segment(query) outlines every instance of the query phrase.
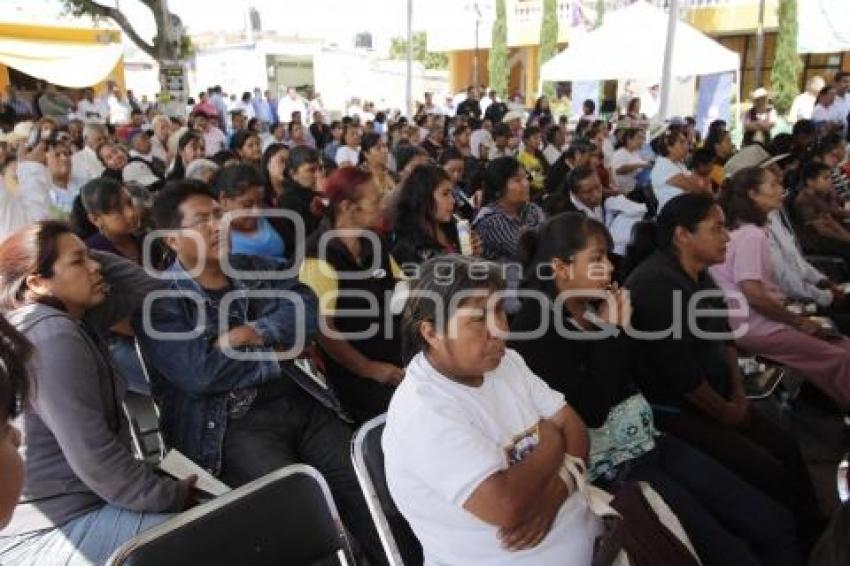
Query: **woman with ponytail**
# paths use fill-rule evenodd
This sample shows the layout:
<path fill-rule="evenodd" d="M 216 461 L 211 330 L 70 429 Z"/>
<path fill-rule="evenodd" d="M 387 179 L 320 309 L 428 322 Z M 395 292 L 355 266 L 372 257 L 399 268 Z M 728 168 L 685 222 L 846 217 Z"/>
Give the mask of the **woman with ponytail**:
<path fill-rule="evenodd" d="M 525 232 L 520 243 L 526 294 L 521 308 L 512 321 L 511 329 L 515 334 L 543 329 L 544 335 L 530 339 L 515 338 L 509 345 L 521 354 L 531 370 L 554 389 L 564 394 L 569 405 L 578 412 L 587 426 L 590 440 L 588 469 L 590 479 L 615 493 L 626 481 L 647 481 L 664 499 L 680 519 L 705 566 L 736 564 L 801 564 L 791 513 L 717 462 L 674 437 L 659 434 L 653 423 L 652 409 L 636 385 L 635 369 L 638 365 L 634 339 L 622 330 L 630 325 L 631 306 L 627 291 L 612 283 L 612 265 L 606 257 L 612 241 L 601 223 L 573 211 L 552 216 L 537 232 Z"/>
<path fill-rule="evenodd" d="M 659 428 L 682 439 L 718 461 L 764 493 L 785 504 L 794 514 L 801 543 L 806 549 L 814 542 L 823 523 L 804 461 L 794 438 L 750 406 L 746 397 L 737 361 L 738 353 L 732 338 L 723 294 L 709 273 L 709 267 L 725 260 L 729 239 L 724 212 L 709 195 L 686 194 L 671 199 L 659 215 L 656 222 L 639 224 L 627 260 L 633 270 L 626 281 L 634 308 L 633 325 L 640 343 L 636 377 L 641 390 L 653 405 Z"/>

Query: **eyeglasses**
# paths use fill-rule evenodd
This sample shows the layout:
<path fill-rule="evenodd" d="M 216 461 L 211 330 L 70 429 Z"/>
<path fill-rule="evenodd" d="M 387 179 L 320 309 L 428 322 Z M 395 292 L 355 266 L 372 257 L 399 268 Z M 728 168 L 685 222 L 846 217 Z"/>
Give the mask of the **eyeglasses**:
<path fill-rule="evenodd" d="M 185 229 L 189 229 L 204 226 L 209 227 L 220 222 L 224 215 L 224 210 L 218 209 L 209 214 L 198 215 L 191 223 L 185 225 L 181 225 L 181 228 Z"/>

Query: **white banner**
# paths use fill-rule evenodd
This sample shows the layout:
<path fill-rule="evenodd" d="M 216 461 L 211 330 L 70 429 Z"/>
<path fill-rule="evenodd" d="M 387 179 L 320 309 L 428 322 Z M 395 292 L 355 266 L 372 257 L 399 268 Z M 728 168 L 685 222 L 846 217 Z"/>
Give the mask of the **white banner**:
<path fill-rule="evenodd" d="M 845 51 L 850 51 L 850 0 L 798 0 L 798 53 L 831 53 Z"/>

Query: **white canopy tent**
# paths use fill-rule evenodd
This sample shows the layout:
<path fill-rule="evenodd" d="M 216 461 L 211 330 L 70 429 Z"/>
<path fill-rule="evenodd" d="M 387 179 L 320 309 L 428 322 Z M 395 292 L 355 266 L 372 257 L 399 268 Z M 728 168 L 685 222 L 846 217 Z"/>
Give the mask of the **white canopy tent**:
<path fill-rule="evenodd" d="M 120 60 L 124 50 L 120 43 L 85 44 L 55 41 L 41 41 L 0 37 L 0 63 L 56 85 L 72 88 L 90 87 L 105 79 Z"/>
<path fill-rule="evenodd" d="M 542 66 L 541 79 L 547 81 L 573 81 L 647 79 L 656 79 L 662 76 L 668 20 L 667 13 L 641 1 L 606 15 L 604 24 L 597 29 L 575 38 L 565 50 L 551 59 Z M 726 72 L 739 72 L 740 58 L 737 53 L 721 45 L 686 23 L 679 20 L 677 24 L 673 51 L 672 76 L 704 75 Z"/>

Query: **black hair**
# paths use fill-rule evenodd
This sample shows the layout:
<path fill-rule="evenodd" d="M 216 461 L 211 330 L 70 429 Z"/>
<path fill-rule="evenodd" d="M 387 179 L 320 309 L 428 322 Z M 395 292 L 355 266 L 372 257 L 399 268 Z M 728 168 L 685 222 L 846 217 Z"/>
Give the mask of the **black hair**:
<path fill-rule="evenodd" d="M 559 125 L 551 125 L 546 128 L 544 136 L 546 143 L 553 144 L 557 135 L 562 129 Z"/>
<path fill-rule="evenodd" d="M 632 240 L 627 249 L 625 271 L 629 273 L 653 253 L 657 250 L 674 252 L 674 240 L 676 228 L 681 227 L 691 233 L 695 232 L 699 224 L 707 219 L 712 209 L 718 204 L 710 195 L 699 193 L 686 193 L 675 197 L 667 202 L 660 212 L 655 220 L 645 220 L 635 225 Z"/>
<path fill-rule="evenodd" d="M 594 112 L 596 108 L 596 104 L 593 100 L 589 99 L 586 99 L 582 104 L 582 109 L 585 110 L 589 110 L 591 114 L 592 113 Z"/>
<path fill-rule="evenodd" d="M 510 128 L 507 124 L 503 123 L 498 124 L 494 125 L 491 133 L 493 138 L 502 137 L 510 137 L 512 132 Z"/>
<path fill-rule="evenodd" d="M 408 144 L 400 144 L 395 150 L 396 169 L 399 173 L 403 171 L 410 162 L 417 156 L 428 156 L 428 153 L 421 147 Z"/>
<path fill-rule="evenodd" d="M 516 175 L 518 171 L 522 170 L 522 166 L 514 157 L 500 157 L 488 163 L 483 173 L 484 191 L 484 203 L 487 204 L 494 202 L 500 199 L 504 192 L 510 179 Z"/>
<path fill-rule="evenodd" d="M 421 325 L 426 322 L 433 324 L 437 332 L 446 332 L 450 320 L 459 308 L 463 307 L 465 302 L 453 300 L 458 294 L 478 290 L 497 292 L 505 290 L 505 283 L 498 265 L 485 260 L 450 254 L 431 259 L 422 264 L 419 278 L 413 286 L 403 313 L 401 326 L 402 346 L 402 362 L 408 364 L 418 353 L 427 351 L 428 346 L 421 333 Z"/>
<path fill-rule="evenodd" d="M 88 212 L 83 204 L 81 194 L 77 194 L 73 201 L 69 221 L 74 233 L 84 241 L 90 237 L 98 233 L 99 229 L 88 219 Z"/>
<path fill-rule="evenodd" d="M 817 143 L 814 149 L 814 155 L 817 157 L 821 157 L 833 151 L 838 148 L 843 146 L 845 142 L 841 135 L 837 133 L 832 133 L 820 139 Z"/>
<path fill-rule="evenodd" d="M 444 166 L 449 162 L 455 160 L 459 160 L 463 161 L 465 159 L 463 155 L 455 148 L 448 148 L 441 153 L 438 162 L 440 166 Z"/>
<path fill-rule="evenodd" d="M 544 210 L 549 217 L 569 210 L 574 210 L 570 196 L 577 192 L 580 183 L 591 176 L 596 174 L 596 170 L 588 165 L 582 165 L 568 172 L 559 186 L 554 188 L 553 192 L 544 200 L 543 204 Z"/>
<path fill-rule="evenodd" d="M 295 171 L 301 166 L 305 164 L 321 164 L 321 156 L 317 149 L 307 146 L 298 146 L 290 149 L 287 164 L 288 170 L 290 174 Z"/>
<path fill-rule="evenodd" d="M 264 187 L 263 177 L 256 167 L 246 164 L 239 164 L 225 167 L 217 171 L 212 181 L 211 186 L 214 193 L 219 197 L 224 196 L 230 198 L 234 198 L 243 194 L 246 190 L 257 187 L 262 188 Z"/>
<path fill-rule="evenodd" d="M 374 147 L 380 143 L 381 139 L 381 135 L 373 132 L 371 133 L 365 133 L 361 138 L 361 151 L 364 156 Z"/>
<path fill-rule="evenodd" d="M 628 141 L 642 133 L 642 130 L 638 128 L 624 128 L 618 136 L 617 142 L 614 149 L 618 149 L 626 146 Z"/>
<path fill-rule="evenodd" d="M 536 126 L 530 126 L 525 128 L 522 135 L 522 140 L 526 140 L 535 135 L 539 135 L 541 132 L 540 128 Z"/>
<path fill-rule="evenodd" d="M 584 250 L 592 239 L 599 239 L 609 252 L 613 246 L 612 238 L 603 224 L 578 212 L 571 211 L 553 215 L 541 225 L 539 229 L 526 231 L 520 236 L 518 248 L 518 258 L 523 268 L 523 287 L 552 291 L 551 280 L 545 272 L 551 273 L 551 260 L 558 259 L 570 263 L 576 254 Z"/>
<path fill-rule="evenodd" d="M 666 131 L 651 141 L 651 147 L 655 153 L 664 157 L 669 156 L 669 150 L 678 140 L 680 136 L 686 136 L 681 126 L 670 125 Z"/>
<path fill-rule="evenodd" d="M 204 196 L 215 200 L 215 195 L 207 185 L 201 181 L 197 180 L 182 179 L 167 182 L 164 187 L 156 196 L 151 215 L 156 228 L 163 230 L 172 230 L 180 228 L 183 218 L 179 207 L 188 199 L 195 196 Z"/>
<path fill-rule="evenodd" d="M 727 226 L 733 229 L 743 224 L 751 223 L 763 227 L 767 221 L 767 215 L 750 197 L 750 191 L 757 191 L 759 186 L 764 181 L 766 170 L 759 167 L 748 167 L 738 171 L 730 178 L 724 181 L 718 200 L 726 215 Z"/>
<path fill-rule="evenodd" d="M 229 150 L 220 150 L 213 155 L 210 159 L 215 163 L 221 167 L 224 167 L 227 161 L 240 159 L 238 155 L 235 151 Z"/>
<path fill-rule="evenodd" d="M 26 364 L 33 352 L 33 346 L 25 336 L 0 315 L 0 422 L 13 419 L 21 412 L 26 405 L 29 387 Z"/>
<path fill-rule="evenodd" d="M 810 181 L 815 179 L 825 172 L 830 172 L 831 168 L 827 165 L 821 162 L 811 161 L 801 167 L 800 178 L 800 183 L 803 187 Z"/>
<path fill-rule="evenodd" d="M 255 137 L 259 139 L 259 136 L 256 132 L 246 129 L 235 132 L 231 140 L 230 147 L 233 150 L 239 150 L 243 148 L 248 139 Z"/>
<path fill-rule="evenodd" d="M 104 214 L 116 211 L 120 207 L 123 185 L 119 182 L 110 178 L 101 177 L 93 179 L 82 186 L 80 190 L 81 201 L 86 212 L 90 214 Z"/>
<path fill-rule="evenodd" d="M 177 180 L 185 178 L 185 164 L 180 153 L 191 141 L 204 139 L 200 133 L 191 129 L 187 129 L 178 139 L 178 149 L 173 167 L 167 178 L 170 180 Z"/>
<path fill-rule="evenodd" d="M 396 229 L 400 234 L 409 231 L 428 231 L 427 236 L 432 237 L 431 228 L 437 226 L 437 221 L 434 215 L 435 211 L 434 192 L 441 183 L 449 180 L 448 174 L 441 168 L 435 165 L 419 165 L 412 170 L 399 188 L 399 193 L 394 214 Z"/>
<path fill-rule="evenodd" d="M 695 151 L 692 156 L 691 163 L 691 168 L 694 169 L 702 165 L 712 165 L 715 161 L 715 154 L 713 150 L 707 147 L 703 147 Z"/>

